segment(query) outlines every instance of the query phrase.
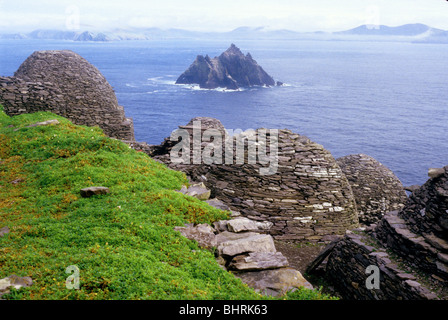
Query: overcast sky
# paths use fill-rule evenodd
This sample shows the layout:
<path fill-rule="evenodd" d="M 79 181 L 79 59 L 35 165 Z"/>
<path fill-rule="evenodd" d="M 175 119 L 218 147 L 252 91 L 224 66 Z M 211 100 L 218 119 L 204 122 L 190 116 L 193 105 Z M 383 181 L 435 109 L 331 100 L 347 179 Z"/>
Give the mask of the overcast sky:
<path fill-rule="evenodd" d="M 298 31 L 336 31 L 348 29 L 364 24 L 380 24 L 395 26 L 410 23 L 424 23 L 431 26 L 448 30 L 448 1 L 444 0 L 236 0 L 152 0 L 148 1 L 136 0 L 109 1 L 103 0 L 45 0 L 41 1 L 27 0 L 0 0 L 0 33 L 9 32 L 25 32 L 40 28 L 49 28 L 71 30 L 107 30 L 115 28 L 146 27 L 173 28 L 207 31 L 228 31 L 241 26 L 257 27 L 262 26 L 274 29 L 288 29 Z"/>

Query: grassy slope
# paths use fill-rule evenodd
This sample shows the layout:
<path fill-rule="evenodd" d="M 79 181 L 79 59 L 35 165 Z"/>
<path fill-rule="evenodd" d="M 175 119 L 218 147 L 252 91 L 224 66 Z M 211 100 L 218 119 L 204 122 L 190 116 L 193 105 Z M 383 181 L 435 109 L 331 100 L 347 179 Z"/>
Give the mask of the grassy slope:
<path fill-rule="evenodd" d="M 174 191 L 188 182 L 182 173 L 170 170 L 141 153 L 134 151 L 122 142 L 106 137 L 100 129 L 74 125 L 64 118 L 46 112 L 9 117 L 0 111 L 0 228 L 7 225 L 12 231 L 0 239 L 0 279 L 13 274 L 33 277 L 33 285 L 2 296 L 6 299 L 257 299 L 264 299 L 232 275 L 218 266 L 212 253 L 198 248 L 195 242 L 183 238 L 173 227 L 191 223 L 208 223 L 228 217 L 228 213 L 213 208 L 202 202 Z M 65 273 L 66 267 L 76 265 L 80 270 L 81 290 L 68 290 L 64 285 L 69 274 Z M 80 197 L 79 190 L 91 186 L 105 186 L 110 188 L 111 194 L 85 199 Z M 282 298 L 297 299 L 322 299 L 327 298 L 318 292 L 303 289 Z M 57 118 L 61 125 L 26 128 L 31 123 Z M 10 183 L 18 179 L 22 182 Z"/>

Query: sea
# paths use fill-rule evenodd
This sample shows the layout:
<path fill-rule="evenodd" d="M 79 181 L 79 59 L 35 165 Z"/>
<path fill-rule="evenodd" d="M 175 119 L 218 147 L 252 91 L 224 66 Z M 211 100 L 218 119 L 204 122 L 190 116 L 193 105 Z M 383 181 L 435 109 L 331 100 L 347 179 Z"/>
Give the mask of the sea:
<path fill-rule="evenodd" d="M 136 140 L 158 145 L 180 125 L 185 125 L 194 117 L 200 116 L 218 118 L 227 129 L 289 129 L 322 145 L 336 158 L 347 155 L 363 153 L 372 156 L 395 173 L 404 185 L 424 184 L 428 179 L 428 169 L 448 166 L 448 45 L 399 42 L 297 40 L 242 40 L 234 43 L 245 53 L 250 52 L 253 58 L 277 81 L 283 82 L 285 86 L 268 88 L 262 87 L 243 89 L 239 91 L 218 90 L 203 90 L 195 86 L 174 84 L 176 80 L 199 55 L 218 56 L 230 46 L 231 40 L 206 40 L 202 39 L 180 40 L 168 39 L 149 41 L 82 42 L 48 40 L 0 40 L 0 76 L 11 76 L 25 59 L 36 50 L 73 50 L 97 67 L 114 88 L 120 105 L 124 106 L 126 115 L 134 120 Z"/>

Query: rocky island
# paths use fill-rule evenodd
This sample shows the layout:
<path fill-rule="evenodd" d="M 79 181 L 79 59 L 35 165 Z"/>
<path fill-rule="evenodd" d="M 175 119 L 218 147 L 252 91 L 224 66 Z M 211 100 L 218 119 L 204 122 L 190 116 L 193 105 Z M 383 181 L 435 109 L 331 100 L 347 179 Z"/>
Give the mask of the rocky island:
<path fill-rule="evenodd" d="M 200 88 L 207 89 L 225 88 L 231 90 L 236 90 L 242 87 L 265 86 L 270 86 L 281 85 L 281 82 L 277 82 L 259 66 L 257 62 L 252 57 L 250 53 L 244 55 L 239 48 L 232 44 L 229 48 L 218 57 L 211 59 L 207 54 L 206 56 L 198 55 L 196 59 L 186 71 L 177 79 L 176 84 L 198 84 Z"/>

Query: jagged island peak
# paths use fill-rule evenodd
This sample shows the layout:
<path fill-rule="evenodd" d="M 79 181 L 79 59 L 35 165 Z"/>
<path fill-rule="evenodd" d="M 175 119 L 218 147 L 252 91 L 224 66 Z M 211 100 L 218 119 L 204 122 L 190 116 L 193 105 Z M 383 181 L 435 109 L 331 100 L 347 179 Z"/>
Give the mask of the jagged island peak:
<path fill-rule="evenodd" d="M 231 90 L 236 90 L 240 88 L 259 86 L 269 86 L 282 85 L 282 82 L 277 82 L 268 74 L 263 69 L 252 57 L 250 53 L 244 54 L 234 43 L 229 48 L 219 56 L 212 59 L 208 56 L 198 55 L 196 59 L 184 73 L 177 79 L 176 84 L 195 84 L 204 89 L 210 89 L 223 88 Z"/>

